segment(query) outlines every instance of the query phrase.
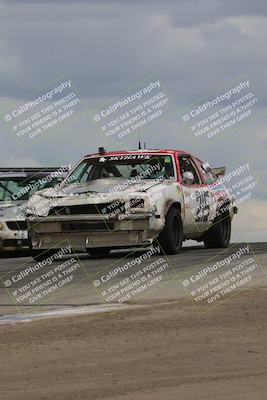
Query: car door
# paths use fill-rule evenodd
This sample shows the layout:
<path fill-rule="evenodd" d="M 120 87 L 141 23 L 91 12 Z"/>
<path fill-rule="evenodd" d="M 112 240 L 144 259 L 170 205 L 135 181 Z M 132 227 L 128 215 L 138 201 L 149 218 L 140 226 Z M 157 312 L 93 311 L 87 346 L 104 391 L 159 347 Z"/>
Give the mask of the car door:
<path fill-rule="evenodd" d="M 207 185 L 203 183 L 200 171 L 198 169 L 191 156 L 187 154 L 183 154 L 178 156 L 182 190 L 184 201 L 184 235 L 195 235 L 195 233 L 198 237 L 200 232 L 204 232 L 210 225 L 209 215 L 210 211 L 209 207 L 211 194 Z M 192 173 L 192 181 L 190 182 L 184 178 L 186 173 Z"/>

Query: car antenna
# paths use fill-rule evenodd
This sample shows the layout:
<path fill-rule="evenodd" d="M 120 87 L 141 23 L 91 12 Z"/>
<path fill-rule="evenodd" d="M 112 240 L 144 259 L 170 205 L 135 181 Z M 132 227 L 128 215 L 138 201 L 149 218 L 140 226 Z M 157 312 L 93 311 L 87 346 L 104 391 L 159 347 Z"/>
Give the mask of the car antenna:
<path fill-rule="evenodd" d="M 98 152 L 100 155 L 104 155 L 105 153 L 105 148 L 103 147 L 99 147 Z"/>
<path fill-rule="evenodd" d="M 140 132 L 139 133 L 139 137 L 138 150 L 141 150 L 142 149 L 141 145 Z"/>

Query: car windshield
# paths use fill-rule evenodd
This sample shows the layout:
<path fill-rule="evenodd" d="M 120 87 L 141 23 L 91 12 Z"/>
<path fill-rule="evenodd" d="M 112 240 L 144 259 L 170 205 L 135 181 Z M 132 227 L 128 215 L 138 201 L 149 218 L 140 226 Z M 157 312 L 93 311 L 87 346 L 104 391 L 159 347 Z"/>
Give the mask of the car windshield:
<path fill-rule="evenodd" d="M 5 201 L 28 200 L 30 196 L 38 190 L 54 186 L 63 179 L 58 177 L 52 179 L 46 180 L 45 177 L 41 178 L 36 177 L 11 177 L 5 176 L 7 177 L 0 177 L 0 201 Z"/>
<path fill-rule="evenodd" d="M 139 154 L 141 155 L 126 154 L 128 155 L 108 156 L 103 155 L 96 158 L 89 158 L 82 161 L 65 180 L 63 184 L 70 183 L 68 182 L 85 183 L 96 179 L 111 178 L 117 178 L 130 179 L 135 178 L 136 180 L 145 179 L 154 179 L 158 178 L 165 179 L 174 179 L 175 175 L 172 157 L 171 155 Z"/>

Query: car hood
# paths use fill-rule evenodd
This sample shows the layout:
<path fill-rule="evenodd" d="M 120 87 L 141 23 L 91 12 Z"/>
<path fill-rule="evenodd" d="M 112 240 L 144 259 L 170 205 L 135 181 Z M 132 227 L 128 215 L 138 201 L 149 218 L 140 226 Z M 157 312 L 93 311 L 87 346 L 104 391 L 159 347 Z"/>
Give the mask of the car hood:
<path fill-rule="evenodd" d="M 113 195 L 126 193 L 145 192 L 151 188 L 161 183 L 162 185 L 162 180 L 152 179 L 147 180 L 139 182 L 131 181 L 131 179 L 113 178 L 105 178 L 103 179 L 97 179 L 89 182 L 85 184 L 75 184 L 66 186 L 62 186 L 55 188 L 50 188 L 42 190 L 36 193 L 41 196 L 50 198 L 71 196 L 86 195 L 102 193 Z"/>
<path fill-rule="evenodd" d="M 62 185 L 52 188 L 44 189 L 35 193 L 29 200 L 27 204 L 26 215 L 47 216 L 51 208 L 59 206 L 63 207 L 67 206 L 83 204 L 98 204 L 115 201 L 119 199 L 126 199 L 129 195 L 134 197 L 143 196 L 148 196 L 147 193 L 153 188 L 163 184 L 162 179 L 152 179 L 138 182 L 120 178 L 105 178 L 92 181 L 85 184 L 74 184 L 66 186 Z M 164 180 L 164 184 L 169 185 L 171 181 Z"/>

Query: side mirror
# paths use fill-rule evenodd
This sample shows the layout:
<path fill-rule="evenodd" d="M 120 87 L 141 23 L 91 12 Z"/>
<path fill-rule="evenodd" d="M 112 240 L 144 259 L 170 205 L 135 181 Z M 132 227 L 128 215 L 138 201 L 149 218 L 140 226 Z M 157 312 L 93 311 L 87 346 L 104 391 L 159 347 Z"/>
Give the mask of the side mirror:
<path fill-rule="evenodd" d="M 217 168 L 212 168 L 211 171 L 212 174 L 217 177 L 222 176 L 224 176 L 226 171 L 226 167 L 215 167 Z"/>
<path fill-rule="evenodd" d="M 183 183 L 187 184 L 188 185 L 192 184 L 194 181 L 194 176 L 192 172 L 188 171 L 187 171 L 182 174 L 182 179 Z"/>
<path fill-rule="evenodd" d="M 206 162 L 202 164 L 202 169 L 207 173 L 211 172 L 212 168 L 208 162 Z"/>

